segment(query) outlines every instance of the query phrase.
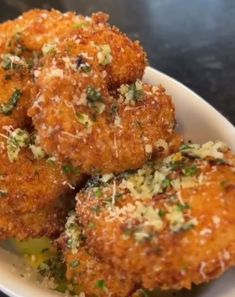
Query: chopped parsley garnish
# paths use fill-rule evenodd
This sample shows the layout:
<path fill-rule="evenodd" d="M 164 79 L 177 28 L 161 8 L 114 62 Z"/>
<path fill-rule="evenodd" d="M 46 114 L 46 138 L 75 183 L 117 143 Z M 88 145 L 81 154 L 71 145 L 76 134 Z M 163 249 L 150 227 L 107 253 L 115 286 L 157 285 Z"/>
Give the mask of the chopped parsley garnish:
<path fill-rule="evenodd" d="M 77 260 L 75 260 L 71 262 L 70 265 L 71 268 L 77 268 L 80 264 L 81 263 Z"/>
<path fill-rule="evenodd" d="M 75 174 L 77 176 L 81 175 L 80 174 L 80 169 L 79 167 L 75 167 L 69 164 L 66 164 L 62 166 L 62 169 L 63 173 L 68 175 L 69 174 Z"/>
<path fill-rule="evenodd" d="M 177 207 L 179 211 L 184 212 L 186 210 L 190 209 L 190 205 L 186 203 L 184 204 L 179 204 L 181 203 L 177 204 Z"/>
<path fill-rule="evenodd" d="M 123 84 L 119 89 L 120 94 L 121 94 L 125 97 L 126 101 L 126 103 L 132 103 L 132 104 L 139 101 L 143 99 L 144 94 L 142 82 L 139 80 L 138 79 L 135 83 L 128 85 Z"/>
<path fill-rule="evenodd" d="M 0 105 L 0 112 L 5 115 L 10 115 L 15 107 L 16 107 L 17 104 L 22 95 L 22 92 L 18 89 L 16 89 L 13 93 L 8 102 Z"/>
<path fill-rule="evenodd" d="M 197 174 L 199 171 L 199 169 L 194 165 L 186 167 L 185 166 L 182 170 L 183 174 L 187 176 L 193 176 L 197 175 Z"/>
<path fill-rule="evenodd" d="M 165 189 L 169 188 L 171 185 L 171 180 L 170 180 L 166 178 L 166 180 L 165 178 L 162 182 L 162 187 Z"/>
<path fill-rule="evenodd" d="M 97 188 L 94 193 L 96 194 L 94 195 L 98 198 L 100 198 L 102 196 L 102 192 L 101 188 Z"/>
<path fill-rule="evenodd" d="M 179 149 L 181 151 L 185 151 L 189 150 L 193 148 L 190 144 L 182 144 Z"/>
<path fill-rule="evenodd" d="M 144 94 L 143 90 L 138 88 L 135 82 L 133 85 L 132 83 L 129 87 L 129 93 L 130 91 L 133 95 L 133 99 L 134 101 L 138 101 L 141 100 Z"/>
<path fill-rule="evenodd" d="M 105 280 L 101 279 L 97 281 L 95 287 L 96 287 L 102 290 L 106 290 L 107 289 Z"/>
<path fill-rule="evenodd" d="M 11 133 L 7 141 L 7 152 L 10 162 L 16 161 L 18 159 L 18 155 L 20 151 L 20 149 L 28 146 L 29 145 L 30 137 L 28 132 L 19 128 L 17 128 Z"/>
<path fill-rule="evenodd" d="M 161 218 L 164 218 L 167 212 L 165 210 L 161 209 L 160 208 L 158 213 Z"/>
<path fill-rule="evenodd" d="M 92 127 L 93 123 L 87 114 L 83 113 L 81 113 L 77 112 L 76 117 L 77 115 L 77 120 L 80 124 L 84 125 L 87 129 Z"/>
<path fill-rule="evenodd" d="M 184 224 L 183 224 L 180 229 L 179 232 L 188 231 L 194 228 L 195 228 L 196 225 L 193 223 L 189 222 Z"/>
<path fill-rule="evenodd" d="M 102 102 L 103 100 L 102 96 L 100 91 L 95 89 L 95 88 L 91 86 L 89 87 L 88 87 L 86 92 L 87 94 L 87 100 L 91 103 Z"/>

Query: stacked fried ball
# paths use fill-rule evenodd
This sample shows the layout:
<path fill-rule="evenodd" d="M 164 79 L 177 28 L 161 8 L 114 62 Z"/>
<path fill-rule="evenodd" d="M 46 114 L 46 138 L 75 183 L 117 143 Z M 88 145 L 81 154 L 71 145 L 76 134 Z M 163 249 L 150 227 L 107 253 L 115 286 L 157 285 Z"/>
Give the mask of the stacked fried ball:
<path fill-rule="evenodd" d="M 219 276 L 228 268 L 235 265 L 235 157 L 222 142 L 211 142 L 201 145 L 185 142 L 175 131 L 175 111 L 173 102 L 163 86 L 146 84 L 142 79 L 147 62 L 146 54 L 140 44 L 132 41 L 115 27 L 110 26 L 107 14 L 96 13 L 89 17 L 68 13 L 63 14 L 57 11 L 31 10 L 17 19 L 0 25 L 0 141 L 0 240 L 13 237 L 21 240 L 32 237 L 48 236 L 54 238 L 62 251 L 67 268 L 67 279 L 87 296 L 102 296 L 127 297 L 142 289 L 172 289 L 191 288 L 192 284 L 204 283 Z"/>

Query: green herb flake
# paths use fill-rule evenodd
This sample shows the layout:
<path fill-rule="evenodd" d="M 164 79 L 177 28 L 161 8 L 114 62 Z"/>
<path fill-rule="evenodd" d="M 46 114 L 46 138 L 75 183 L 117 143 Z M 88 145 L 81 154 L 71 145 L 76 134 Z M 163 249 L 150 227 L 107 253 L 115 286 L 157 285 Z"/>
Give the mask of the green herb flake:
<path fill-rule="evenodd" d="M 75 174 L 77 176 L 81 175 L 80 174 L 80 168 L 78 167 L 73 167 L 73 166 L 69 164 L 66 164 L 62 166 L 62 169 L 63 173 L 67 175 L 71 174 Z"/>
<path fill-rule="evenodd" d="M 129 88 L 129 91 L 133 93 L 133 100 L 136 101 L 140 101 L 142 98 L 144 94 L 143 90 L 142 89 L 138 89 L 136 85 L 137 84 L 131 84 Z"/>
<path fill-rule="evenodd" d="M 95 285 L 95 287 L 101 289 L 102 290 L 106 290 L 107 289 L 105 280 L 101 279 L 97 281 Z"/>
<path fill-rule="evenodd" d="M 77 260 L 75 260 L 70 263 L 70 267 L 74 269 L 75 268 L 77 268 L 80 264 L 81 263 Z"/>
<path fill-rule="evenodd" d="M 94 195 L 98 198 L 100 198 L 102 195 L 102 190 L 99 188 L 97 188 L 94 193 L 96 194 Z"/>
<path fill-rule="evenodd" d="M 199 170 L 195 165 L 191 165 L 193 166 L 189 166 L 182 169 L 183 174 L 187 176 L 194 176 L 198 174 Z"/>
<path fill-rule="evenodd" d="M 177 209 L 182 212 L 185 212 L 183 211 L 187 210 L 191 208 L 189 204 L 185 203 L 186 204 L 179 204 L 181 203 L 177 204 Z"/>
<path fill-rule="evenodd" d="M 83 125 L 88 129 L 92 127 L 93 123 L 87 114 L 83 113 L 81 113 L 77 112 L 76 114 L 77 118 L 77 121 L 81 124 Z"/>
<path fill-rule="evenodd" d="M 158 215 L 159 213 L 160 218 L 164 218 L 167 212 L 164 210 L 163 209 L 159 209 Z"/>
<path fill-rule="evenodd" d="M 179 149 L 181 151 L 187 151 L 192 149 L 193 147 L 189 144 L 182 144 Z"/>
<path fill-rule="evenodd" d="M 17 104 L 22 95 L 22 92 L 18 89 L 16 89 L 13 93 L 11 97 L 8 102 L 0 105 L 0 112 L 5 115 L 10 115 L 15 107 L 16 107 Z"/>
<path fill-rule="evenodd" d="M 91 87 L 88 87 L 86 92 L 87 94 L 87 100 L 91 103 L 102 102 L 103 100 L 102 96 L 100 91 L 96 90 L 95 88 L 90 86 Z"/>
<path fill-rule="evenodd" d="M 121 94 L 125 97 L 126 101 L 126 103 L 134 103 L 142 100 L 144 95 L 143 86 L 142 82 L 139 80 L 138 80 L 134 83 L 129 85 L 123 84 L 119 89 L 120 94 Z"/>
<path fill-rule="evenodd" d="M 18 159 L 18 155 L 20 151 L 20 149 L 28 146 L 29 145 L 30 137 L 28 132 L 19 128 L 17 128 L 11 133 L 7 141 L 7 152 L 10 162 L 16 161 Z"/>
<path fill-rule="evenodd" d="M 166 180 L 165 178 L 162 182 L 162 187 L 165 189 L 169 188 L 171 185 L 171 180 L 170 180 L 166 178 Z"/>

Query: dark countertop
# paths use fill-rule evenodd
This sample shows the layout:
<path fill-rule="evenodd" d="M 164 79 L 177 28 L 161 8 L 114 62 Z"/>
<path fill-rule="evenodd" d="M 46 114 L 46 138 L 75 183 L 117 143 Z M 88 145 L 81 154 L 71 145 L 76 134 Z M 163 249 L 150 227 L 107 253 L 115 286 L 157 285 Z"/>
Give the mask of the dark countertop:
<path fill-rule="evenodd" d="M 89 14 L 94 11 L 101 10 L 111 15 L 111 22 L 134 39 L 139 39 L 142 43 L 149 56 L 150 65 L 172 76 L 191 88 L 214 106 L 235 125 L 235 18 L 235 0 L 187 0 L 73 0 L 53 0 L 49 1 L 33 0 L 1 0 L 0 22 L 17 16 L 29 8 L 56 8 L 63 11 L 74 10 L 83 14 Z"/>

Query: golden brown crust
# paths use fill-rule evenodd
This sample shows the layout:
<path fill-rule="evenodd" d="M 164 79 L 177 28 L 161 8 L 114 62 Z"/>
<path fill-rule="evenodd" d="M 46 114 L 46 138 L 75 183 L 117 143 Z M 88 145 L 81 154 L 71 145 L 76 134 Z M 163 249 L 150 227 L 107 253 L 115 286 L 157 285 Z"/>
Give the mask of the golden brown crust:
<path fill-rule="evenodd" d="M 44 45 L 53 42 L 62 36 L 68 34 L 80 26 L 81 33 L 89 27 L 91 31 L 96 27 L 106 26 L 108 18 L 107 14 L 99 13 L 93 14 L 91 18 L 86 18 L 71 12 L 64 14 L 58 11 L 54 10 L 49 11 L 45 10 L 35 9 L 27 12 L 15 20 L 8 21 L 0 25 L 0 87 L 1 93 L 0 104 L 4 104 L 9 101 L 14 91 L 18 90 L 22 93 L 15 107 L 10 114 L 4 115 L 0 110 L 0 126 L 6 125 L 10 122 L 16 127 L 29 127 L 31 124 L 31 120 L 27 115 L 27 111 L 31 104 L 35 94 L 31 94 L 31 90 L 34 86 L 32 73 L 31 69 L 39 64 L 42 54 Z M 87 24 L 90 26 L 82 26 L 82 24 Z"/>
<path fill-rule="evenodd" d="M 107 264 L 102 262 L 98 259 L 89 253 L 87 251 L 85 247 L 81 247 L 76 254 L 73 254 L 69 251 L 65 252 L 65 260 L 67 268 L 67 279 L 71 282 L 76 285 L 77 288 L 88 296 L 102 296 L 122 297 L 131 296 L 131 294 L 134 290 L 135 286 L 134 281 L 118 270 L 114 270 L 111 266 Z"/>
<path fill-rule="evenodd" d="M 59 158 L 62 162 L 67 159 L 71 161 L 74 165 L 80 167 L 82 172 L 89 173 L 108 173 L 112 172 L 117 173 L 122 172 L 128 169 L 135 169 L 143 165 L 144 162 L 149 159 L 152 153 L 156 153 L 157 149 L 157 141 L 160 140 L 167 142 L 173 133 L 175 121 L 174 107 L 170 96 L 166 95 L 164 87 L 155 87 L 145 84 L 142 89 L 143 97 L 133 105 L 124 102 L 123 96 L 120 100 L 108 97 L 107 92 L 99 75 L 92 75 L 92 78 L 78 74 L 71 75 L 66 68 L 62 78 L 45 79 L 45 68 L 41 75 L 41 92 L 33 107 L 29 113 L 33 118 L 34 123 L 40 137 L 42 145 L 47 152 Z M 100 91 L 105 109 L 101 114 L 97 114 L 93 106 L 90 106 L 86 98 L 87 88 L 89 85 Z M 90 129 L 79 121 L 77 115 L 87 116 L 89 120 Z M 85 95 L 84 104 L 74 95 L 80 92 Z"/>
<path fill-rule="evenodd" d="M 30 212 L 23 214 L 17 213 L 17 212 L 9 214 L 0 214 L 0 240 L 3 240 L 11 238 L 17 238 L 18 240 L 22 240 L 30 238 L 38 238 L 43 236 L 47 236 L 53 238 L 57 237 L 61 233 L 63 229 L 66 217 L 69 207 L 61 206 L 62 207 L 52 206 L 47 208 L 39 210 L 35 212 Z"/>
<path fill-rule="evenodd" d="M 0 138 L 0 188 L 2 194 L 0 200 L 0 214 L 8 214 L 16 212 L 19 214 L 21 213 L 34 212 L 39 209 L 52 206 L 55 202 L 60 200 L 62 197 L 67 196 L 68 202 L 73 191 L 71 188 L 83 179 L 79 176 L 75 177 L 67 176 L 63 173 L 61 166 L 53 162 L 47 162 L 47 157 L 37 160 L 28 147 L 20 150 L 17 160 L 13 161 L 9 160 L 7 145 L 7 138 L 11 137 L 5 132 L 5 134 L 1 133 Z M 71 185 L 72 181 L 74 182 L 73 186 Z"/>
<path fill-rule="evenodd" d="M 218 277 L 235 264 L 235 184 L 234 157 L 227 151 L 225 159 L 231 165 L 223 164 L 220 158 L 204 159 L 196 158 L 189 155 L 182 158 L 183 152 L 175 154 L 168 165 L 173 168 L 164 180 L 162 187 L 167 185 L 167 189 L 159 192 L 148 198 L 148 192 L 144 191 L 144 196 L 136 196 L 129 191 L 134 191 L 133 182 L 140 182 L 144 177 L 141 170 L 136 177 L 119 179 L 112 181 L 108 185 L 100 186 L 96 183 L 85 191 L 78 194 L 77 214 L 80 221 L 85 229 L 84 234 L 87 239 L 86 243 L 103 261 L 108 262 L 116 268 L 120 268 L 145 288 L 177 289 L 186 288 L 190 289 L 193 284 L 204 283 Z M 176 182 L 173 187 L 170 180 L 178 180 L 180 176 L 180 185 L 179 189 Z M 162 177 L 155 173 L 156 182 Z M 159 172 L 164 174 L 165 169 Z M 151 164 L 148 170 L 152 169 Z M 146 186 L 142 186 L 142 191 Z"/>
<path fill-rule="evenodd" d="M 27 51 L 38 51 L 40 52 L 44 44 L 52 42 L 56 39 L 71 32 L 78 27 L 85 31 L 87 27 L 82 25 L 88 23 L 92 26 L 99 26 L 106 25 L 106 21 L 108 20 L 108 15 L 101 13 L 93 14 L 92 18 L 90 19 L 72 12 L 64 13 L 64 14 L 56 10 L 49 10 L 34 9 L 25 13 L 17 19 L 6 22 L 0 25 L 0 45 L 1 51 L 14 51 L 18 48 L 21 53 L 23 48 L 24 55 L 27 55 Z"/>

